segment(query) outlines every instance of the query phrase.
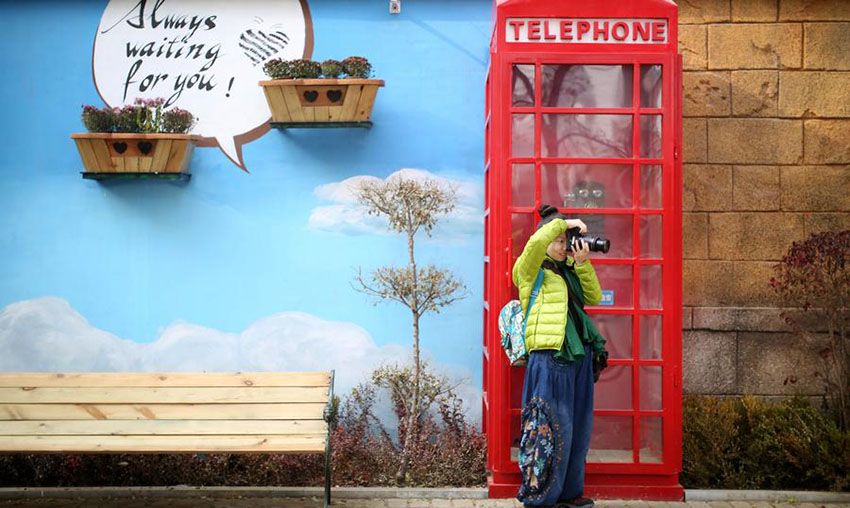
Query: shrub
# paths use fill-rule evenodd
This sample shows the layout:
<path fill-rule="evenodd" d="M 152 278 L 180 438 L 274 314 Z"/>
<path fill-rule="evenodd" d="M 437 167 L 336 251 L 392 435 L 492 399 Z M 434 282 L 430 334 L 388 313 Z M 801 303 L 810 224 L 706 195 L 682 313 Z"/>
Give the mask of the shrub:
<path fill-rule="evenodd" d="M 839 232 L 827 232 L 811 235 L 807 240 L 793 243 L 788 252 L 775 267 L 776 275 L 770 282 L 771 286 L 779 295 L 787 306 L 800 307 L 805 311 L 814 313 L 817 320 L 808 320 L 808 324 L 793 319 L 786 314 L 786 318 L 799 332 L 812 334 L 818 332 L 812 326 L 827 326 L 830 345 L 817 353 L 823 360 L 824 373 L 816 372 L 824 381 L 830 407 L 840 427 L 845 431 L 850 430 L 850 230 Z"/>
<path fill-rule="evenodd" d="M 320 64 L 311 60 L 301 59 L 290 61 L 291 71 L 291 77 L 298 79 L 313 79 L 317 78 L 321 75 L 322 69 Z"/>
<path fill-rule="evenodd" d="M 89 105 L 83 105 L 82 120 L 86 128 L 90 132 L 113 132 L 115 128 L 116 118 L 116 114 L 114 110 L 110 108 L 99 108 Z"/>
<path fill-rule="evenodd" d="M 337 79 L 344 71 L 342 63 L 336 60 L 326 60 L 321 63 L 321 72 L 323 77 L 326 78 Z"/>
<path fill-rule="evenodd" d="M 263 67 L 265 73 L 272 79 L 289 79 L 293 77 L 292 65 L 291 65 L 290 61 L 277 58 L 276 59 L 268 60 Z"/>
<path fill-rule="evenodd" d="M 834 422 L 801 397 L 774 404 L 749 396 L 738 399 L 717 400 L 709 397 L 690 396 L 685 398 L 683 410 L 683 470 L 680 481 L 687 488 L 765 489 L 815 489 L 850 490 L 850 433 L 841 431 Z"/>
<path fill-rule="evenodd" d="M 355 78 L 368 78 L 371 74 L 372 67 L 366 58 L 354 56 L 343 59 L 342 63 L 344 70 L 348 77 Z"/>
<path fill-rule="evenodd" d="M 187 133 L 192 127 L 196 119 L 190 112 L 176 107 L 163 112 L 164 98 L 148 99 L 136 98 L 134 103 L 120 108 L 99 108 L 89 105 L 83 105 L 82 120 L 87 129 L 92 132 L 143 133 Z"/>
<path fill-rule="evenodd" d="M 195 122 L 195 118 L 189 111 L 175 107 L 162 113 L 162 127 L 161 131 L 165 133 L 186 133 L 191 129 Z"/>

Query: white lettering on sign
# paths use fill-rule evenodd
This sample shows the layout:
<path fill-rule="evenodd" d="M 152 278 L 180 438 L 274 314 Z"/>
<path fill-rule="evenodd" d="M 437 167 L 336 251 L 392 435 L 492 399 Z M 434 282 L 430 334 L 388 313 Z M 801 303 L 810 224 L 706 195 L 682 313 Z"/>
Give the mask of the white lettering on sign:
<path fill-rule="evenodd" d="M 561 18 L 508 18 L 506 22 L 506 43 L 602 43 L 625 44 L 662 44 L 668 41 L 668 25 L 666 19 Z"/>

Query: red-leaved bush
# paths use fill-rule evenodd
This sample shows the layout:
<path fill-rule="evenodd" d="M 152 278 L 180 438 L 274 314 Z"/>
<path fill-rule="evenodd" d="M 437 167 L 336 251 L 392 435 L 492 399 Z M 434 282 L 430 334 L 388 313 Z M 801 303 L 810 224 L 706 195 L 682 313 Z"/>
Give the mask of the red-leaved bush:
<path fill-rule="evenodd" d="M 824 373 L 818 373 L 824 381 L 830 408 L 834 414 L 841 429 L 850 431 L 850 230 L 838 232 L 827 232 L 814 234 L 804 241 L 793 242 L 788 252 L 775 267 L 776 275 L 769 283 L 788 306 L 801 308 L 816 315 L 818 320 L 796 321 L 787 314 L 785 319 L 801 333 L 817 333 L 812 324 L 826 326 L 830 345 L 818 352 L 823 361 Z"/>

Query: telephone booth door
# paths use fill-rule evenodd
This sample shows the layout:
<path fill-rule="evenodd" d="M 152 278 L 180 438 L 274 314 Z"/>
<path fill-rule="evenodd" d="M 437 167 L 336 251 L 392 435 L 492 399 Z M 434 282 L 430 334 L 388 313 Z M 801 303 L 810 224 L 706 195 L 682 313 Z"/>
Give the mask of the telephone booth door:
<path fill-rule="evenodd" d="M 487 86 L 486 143 L 484 359 L 484 429 L 487 435 L 490 497 L 513 497 L 520 481 L 517 460 L 524 369 L 510 367 L 501 349 L 497 321 L 499 308 L 518 294 L 511 280 L 511 269 L 539 219 L 535 211 L 542 204 L 556 205 L 566 215 L 582 219 L 588 225 L 588 235 L 610 239 L 610 252 L 590 254 L 604 293 L 602 303 L 586 309 L 607 339 L 609 364 L 594 389 L 594 423 L 586 470 L 585 495 L 605 497 L 681 500 L 684 494 L 677 477 L 681 467 L 681 102 L 681 64 L 676 48 L 676 5 L 669 1 L 608 2 L 600 0 L 578 2 L 512 0 L 497 4 Z"/>

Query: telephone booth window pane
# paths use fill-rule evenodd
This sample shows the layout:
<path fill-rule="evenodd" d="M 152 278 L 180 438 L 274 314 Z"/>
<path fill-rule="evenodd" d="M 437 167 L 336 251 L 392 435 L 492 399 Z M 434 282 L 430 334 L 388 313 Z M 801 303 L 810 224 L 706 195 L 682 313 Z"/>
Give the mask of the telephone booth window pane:
<path fill-rule="evenodd" d="M 640 174 L 640 206 L 646 208 L 662 208 L 662 166 L 658 165 L 641 165 Z"/>
<path fill-rule="evenodd" d="M 662 410 L 662 367 L 658 366 L 641 366 L 639 374 L 640 378 L 640 410 Z"/>
<path fill-rule="evenodd" d="M 641 88 L 640 106 L 644 108 L 662 108 L 662 65 L 641 65 L 641 74 L 640 78 Z"/>
<path fill-rule="evenodd" d="M 663 359 L 662 344 L 662 316 L 658 315 L 642 315 L 640 318 L 639 333 L 640 331 L 640 355 L 641 359 Z"/>
<path fill-rule="evenodd" d="M 633 152 L 632 147 L 633 134 L 632 129 L 633 117 L 629 115 L 605 114 L 543 114 L 541 130 L 541 152 L 544 157 L 630 158 Z"/>
<path fill-rule="evenodd" d="M 624 365 L 613 365 L 603 370 L 594 388 L 594 408 L 598 410 L 629 410 L 633 409 L 632 398 L 632 366 Z"/>
<path fill-rule="evenodd" d="M 662 158 L 662 115 L 642 115 L 640 118 L 640 156 L 647 158 Z"/>
<path fill-rule="evenodd" d="M 632 107 L 633 97 L 633 67 L 629 65 L 542 65 L 542 106 L 548 107 L 603 108 L 621 108 Z"/>
<path fill-rule="evenodd" d="M 530 214 L 512 214 L 511 219 L 512 226 L 511 230 L 512 250 L 514 260 L 521 254 L 528 239 L 533 232 L 535 224 L 534 221 L 534 215 Z"/>
<path fill-rule="evenodd" d="M 659 463 L 663 462 L 663 429 L 661 417 L 642 417 L 640 420 L 640 441 L 639 458 L 640 462 L 649 463 Z"/>
<path fill-rule="evenodd" d="M 512 157 L 532 157 L 534 153 L 534 114 L 513 114 L 512 119 Z"/>
<path fill-rule="evenodd" d="M 639 220 L 640 224 L 640 258 L 662 258 L 662 217 L 659 215 L 642 215 Z"/>
<path fill-rule="evenodd" d="M 541 169 L 541 202 L 567 208 L 630 208 L 632 204 L 632 184 L 633 172 L 631 166 L 611 164 L 544 164 Z"/>
<path fill-rule="evenodd" d="M 535 193 L 534 164 L 514 164 L 512 168 L 512 206 L 521 207 L 533 206 Z"/>
<path fill-rule="evenodd" d="M 630 258 L 634 255 L 632 251 L 633 235 L 633 217 L 629 215 L 595 215 L 575 214 L 574 217 L 583 221 L 587 227 L 586 237 L 596 237 L 610 240 L 610 249 L 608 253 L 590 251 L 590 259 L 605 259 Z"/>
<path fill-rule="evenodd" d="M 517 107 L 533 107 L 535 98 L 535 73 L 533 64 L 514 64 L 512 70 L 512 106 Z"/>
<path fill-rule="evenodd" d="M 606 349 L 609 353 L 610 359 L 632 359 L 632 316 L 626 315 L 595 314 L 590 316 L 600 332 L 606 338 Z"/>
<path fill-rule="evenodd" d="M 587 455 L 587 462 L 633 462 L 632 443 L 633 418 L 628 416 L 604 416 L 594 415 L 589 451 Z"/>
<path fill-rule="evenodd" d="M 594 266 L 604 295 L 608 297 L 605 307 L 631 308 L 634 304 L 633 297 L 633 288 L 632 283 L 633 277 L 632 266 L 628 265 L 605 265 L 599 264 Z"/>
<path fill-rule="evenodd" d="M 663 286 L 662 279 L 662 269 L 660 265 L 645 265 L 640 268 L 640 304 L 641 308 L 652 309 L 658 309 L 662 308 L 662 290 Z"/>

